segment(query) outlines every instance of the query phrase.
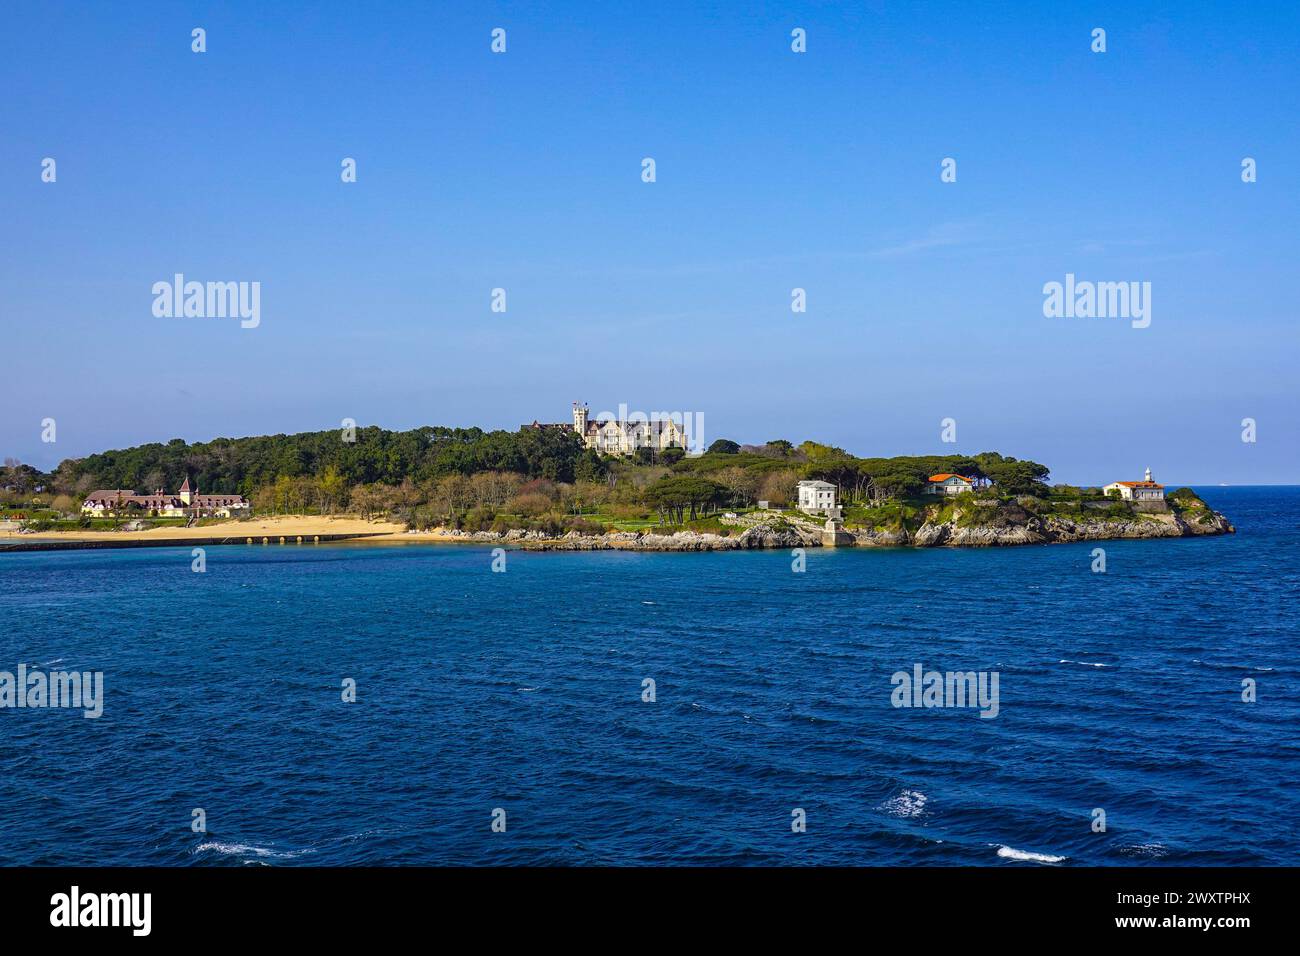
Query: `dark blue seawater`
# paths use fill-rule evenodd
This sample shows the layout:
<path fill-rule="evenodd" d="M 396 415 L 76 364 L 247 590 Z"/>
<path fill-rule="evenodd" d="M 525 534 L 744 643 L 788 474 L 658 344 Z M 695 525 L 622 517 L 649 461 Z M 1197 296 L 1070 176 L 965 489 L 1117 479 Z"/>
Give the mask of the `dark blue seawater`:
<path fill-rule="evenodd" d="M 0 710 L 0 864 L 826 864 L 1029 865 L 999 847 L 1080 864 L 1295 864 L 1300 846 L 1300 710 L 1296 663 L 1300 488 L 1202 489 L 1239 527 L 1235 537 L 1106 543 L 1108 573 L 1090 572 L 1092 544 L 984 550 L 809 550 L 806 574 L 792 574 L 789 552 L 727 554 L 509 553 L 507 573 L 492 573 L 489 547 L 395 545 L 209 547 L 206 574 L 192 573 L 189 548 L 0 555 L 0 668 L 103 670 L 106 712 L 96 721 L 69 710 Z M 1000 714 L 991 720 L 970 709 L 894 709 L 890 675 L 919 663 L 932 669 L 1000 672 Z M 208 836 L 190 832 L 192 809 L 206 810 Z M 791 809 L 807 811 L 807 833 L 791 833 Z M 357 680 L 358 702 L 341 701 L 342 679 Z M 1242 702 L 1242 679 L 1257 680 L 1258 702 Z M 490 832 L 495 807 L 506 809 L 507 832 Z M 656 680 L 657 702 L 641 702 L 643 678 Z M 1106 810 L 1107 832 L 1091 832 L 1093 808 Z"/>

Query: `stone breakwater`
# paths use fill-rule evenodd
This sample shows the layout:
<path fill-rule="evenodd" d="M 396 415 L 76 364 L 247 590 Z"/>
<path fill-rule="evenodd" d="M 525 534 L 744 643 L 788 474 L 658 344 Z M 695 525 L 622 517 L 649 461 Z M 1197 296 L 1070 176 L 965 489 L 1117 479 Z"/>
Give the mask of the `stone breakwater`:
<path fill-rule="evenodd" d="M 1187 537 L 1233 533 L 1235 529 L 1222 514 L 1207 510 L 1192 521 L 1174 513 L 1136 516 L 1130 520 L 1073 519 L 1053 516 L 1030 518 L 1022 523 L 1005 525 L 961 525 L 954 521 L 922 524 L 916 531 L 845 529 L 850 539 L 840 546 L 859 547 L 986 547 L 1101 540 Z M 650 532 L 614 532 L 589 536 L 575 531 L 556 537 L 536 532 L 510 531 L 504 533 L 444 531 L 437 535 L 441 540 L 511 544 L 527 550 L 568 551 L 613 550 L 681 552 L 742 550 L 764 548 L 822 547 L 824 534 L 810 525 L 794 525 L 759 522 L 732 536 L 681 530 L 670 535 Z"/>

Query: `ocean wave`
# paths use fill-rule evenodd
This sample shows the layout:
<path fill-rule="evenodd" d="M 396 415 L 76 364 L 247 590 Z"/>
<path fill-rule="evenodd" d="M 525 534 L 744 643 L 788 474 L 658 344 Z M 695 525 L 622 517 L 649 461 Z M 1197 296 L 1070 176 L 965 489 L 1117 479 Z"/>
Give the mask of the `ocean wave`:
<path fill-rule="evenodd" d="M 1129 856 L 1145 857 L 1158 859 L 1168 855 L 1167 847 L 1159 843 L 1148 843 L 1146 844 L 1126 845 L 1119 848 L 1119 853 Z"/>
<path fill-rule="evenodd" d="M 1265 672 L 1271 672 L 1275 669 L 1271 667 L 1259 667 L 1248 665 L 1226 663 L 1208 662 L 1197 659 L 1192 659 L 1192 663 L 1198 664 L 1207 667 L 1224 670 L 1235 670 Z"/>
<path fill-rule="evenodd" d="M 1084 666 L 1089 666 L 1101 668 L 1113 666 L 1105 663 L 1082 661 L 1078 661 L 1066 659 L 1060 659 L 1057 663 L 1064 664 L 1072 664 Z"/>
<path fill-rule="evenodd" d="M 1048 864 L 1056 864 L 1064 861 L 1068 857 L 1037 853 L 1017 849 L 1004 845 L 998 845 L 997 856 L 1002 858 L 1020 861 Z"/>
<path fill-rule="evenodd" d="M 315 852 L 311 849 L 306 849 L 290 851 L 278 851 L 269 848 L 237 843 L 229 843 L 212 840 L 200 843 L 194 849 L 193 853 L 208 852 L 214 852 L 222 855 L 253 856 L 263 858 L 290 859 Z"/>

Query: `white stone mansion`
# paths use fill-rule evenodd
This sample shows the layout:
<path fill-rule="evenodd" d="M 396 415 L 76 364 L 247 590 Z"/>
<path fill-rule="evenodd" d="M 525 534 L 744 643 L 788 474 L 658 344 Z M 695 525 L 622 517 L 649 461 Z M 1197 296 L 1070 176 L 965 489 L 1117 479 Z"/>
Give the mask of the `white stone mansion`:
<path fill-rule="evenodd" d="M 806 513 L 813 514 L 838 515 L 836 504 L 836 485 L 820 480 L 802 480 L 797 483 L 797 508 Z"/>
<path fill-rule="evenodd" d="M 620 456 L 633 455 L 638 449 L 649 448 L 658 451 L 675 447 L 685 450 L 688 446 L 685 427 L 669 417 L 654 418 L 638 413 L 626 414 L 622 407 L 617 417 L 603 413 L 594 419 L 590 417 L 590 408 L 575 401 L 573 405 L 573 424 L 564 423 L 546 424 L 535 421 L 528 427 L 537 428 L 571 429 L 583 438 L 585 445 L 601 454 Z"/>

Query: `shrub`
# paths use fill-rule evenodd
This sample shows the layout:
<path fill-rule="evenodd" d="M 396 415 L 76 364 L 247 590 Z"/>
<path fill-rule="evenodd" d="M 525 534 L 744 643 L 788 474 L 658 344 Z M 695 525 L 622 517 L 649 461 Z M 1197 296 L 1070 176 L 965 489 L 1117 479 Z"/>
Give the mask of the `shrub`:
<path fill-rule="evenodd" d="M 409 530 L 425 531 L 445 525 L 452 527 L 459 527 L 455 520 L 447 520 L 443 512 L 427 507 L 418 507 L 410 509 L 404 509 L 395 513 L 394 517 L 405 523 Z"/>
<path fill-rule="evenodd" d="M 555 536 L 561 535 L 565 530 L 563 517 L 553 512 L 535 518 L 528 523 L 528 530 L 536 531 L 545 534 Z"/>
<path fill-rule="evenodd" d="M 491 530 L 496 518 L 495 512 L 490 508 L 482 507 L 470 510 L 465 516 L 461 524 L 462 529 L 471 532 L 477 532 Z"/>
<path fill-rule="evenodd" d="M 569 519 L 567 524 L 568 530 L 577 532 L 584 535 L 600 535 L 605 533 L 607 529 L 604 524 L 579 517 Z"/>
<path fill-rule="evenodd" d="M 507 502 L 506 511 L 526 516 L 534 516 L 544 514 L 552 508 L 552 500 L 547 495 L 537 492 L 529 492 L 518 495 Z"/>

